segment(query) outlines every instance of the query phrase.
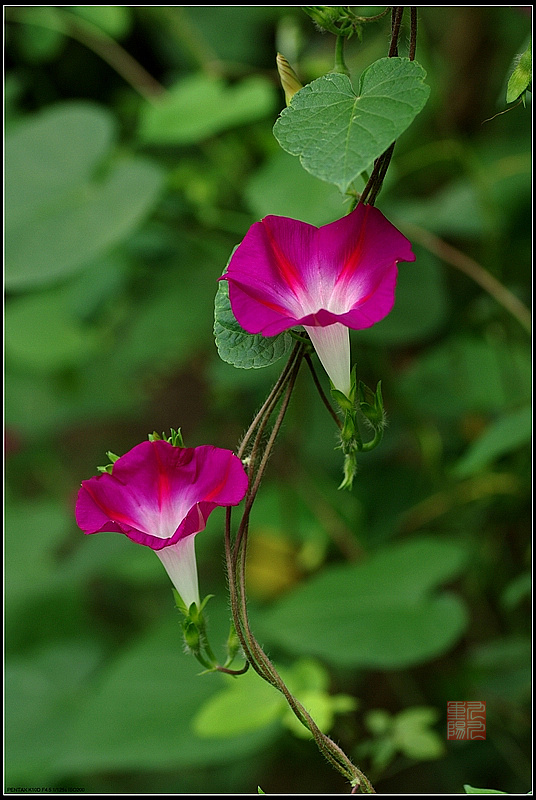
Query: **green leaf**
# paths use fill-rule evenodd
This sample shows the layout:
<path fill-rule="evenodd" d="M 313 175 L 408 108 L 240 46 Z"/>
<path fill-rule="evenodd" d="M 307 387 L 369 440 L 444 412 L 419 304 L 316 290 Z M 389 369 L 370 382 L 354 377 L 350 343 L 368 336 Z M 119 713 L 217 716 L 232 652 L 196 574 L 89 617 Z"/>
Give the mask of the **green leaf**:
<path fill-rule="evenodd" d="M 6 232 L 18 227 L 40 214 L 41 209 L 49 203 L 54 204 L 86 183 L 112 146 L 116 134 L 114 118 L 102 107 L 84 102 L 60 103 L 24 120 L 10 130 L 5 143 L 6 191 Z"/>
<path fill-rule="evenodd" d="M 56 556 L 61 544 L 68 535 L 72 521 L 67 510 L 63 505 L 50 501 L 27 501 L 23 504 L 7 503 L 5 515 L 5 597 L 8 628 L 14 623 L 17 607 L 25 603 L 37 605 L 43 597 L 59 580 L 59 569 Z"/>
<path fill-rule="evenodd" d="M 220 358 L 224 361 L 242 369 L 260 368 L 268 366 L 282 357 L 290 350 L 292 339 L 288 333 L 283 333 L 273 337 L 248 334 L 238 324 L 230 306 L 228 285 L 226 281 L 220 281 L 218 287 L 215 300 L 215 312 L 214 333 L 216 345 Z"/>
<path fill-rule="evenodd" d="M 182 79 L 176 84 L 155 104 L 146 103 L 139 122 L 139 137 L 142 142 L 150 144 L 172 144 L 183 145 L 195 143 L 228 129 L 262 119 L 271 113 L 275 102 L 275 90 L 267 80 L 259 76 L 248 77 L 233 85 L 228 85 L 225 81 L 202 74 L 195 74 Z"/>
<path fill-rule="evenodd" d="M 162 625 L 146 634 L 117 657 L 93 682 L 86 685 L 83 697 L 71 726 L 70 747 L 56 749 L 54 765 L 57 774 L 82 774 L 113 770 L 132 770 L 188 768 L 244 758 L 266 745 L 270 732 L 266 730 L 238 737 L 208 741 L 197 736 L 192 729 L 192 722 L 199 708 L 218 689 L 212 675 L 199 676 L 199 663 L 182 652 L 180 625 L 175 614 Z"/>
<path fill-rule="evenodd" d="M 500 790 L 488 789 L 476 788 L 469 785 L 465 783 L 464 788 L 465 793 L 472 794 L 472 793 L 495 794 L 506 794 L 506 792 L 498 791 Z"/>
<path fill-rule="evenodd" d="M 531 39 L 526 49 L 520 57 L 518 62 L 508 82 L 507 91 L 506 102 L 511 103 L 518 99 L 521 94 L 531 85 L 532 75 Z"/>
<path fill-rule="evenodd" d="M 26 60 L 34 64 L 46 63 L 58 57 L 62 50 L 66 40 L 65 35 L 66 29 L 62 19 L 62 11 L 53 7 L 44 7 L 24 8 L 18 7 L 15 18 L 20 24 L 15 27 L 15 39 L 21 52 Z"/>
<path fill-rule="evenodd" d="M 327 733 L 333 727 L 335 715 L 339 713 L 347 713 L 355 710 L 357 706 L 356 700 L 351 696 L 342 694 L 330 696 L 327 692 L 315 690 L 306 690 L 300 694 L 299 699 L 322 732 Z M 312 739 L 313 737 L 309 730 L 300 722 L 290 708 L 286 708 L 282 720 L 283 724 L 297 737 L 303 739 Z"/>
<path fill-rule="evenodd" d="M 11 130 L 6 140 L 6 218 L 5 279 L 8 290 L 23 290 L 45 285 L 72 274 L 125 239 L 135 228 L 155 203 L 162 185 L 161 169 L 145 159 L 130 158 L 114 163 L 99 176 L 96 169 L 102 169 L 115 137 L 115 123 L 107 111 L 91 104 L 74 102 L 58 104 L 25 121 Z"/>
<path fill-rule="evenodd" d="M 40 372 L 77 366 L 95 352 L 98 344 L 98 337 L 94 329 L 81 323 L 68 307 L 68 296 L 63 285 L 46 291 L 15 298 L 7 304 L 5 313 L 6 355 L 14 364 Z"/>
<path fill-rule="evenodd" d="M 507 584 L 500 597 L 502 606 L 510 611 L 515 608 L 525 599 L 529 600 L 531 596 L 532 586 L 532 575 L 530 571 L 526 571 Z"/>
<path fill-rule="evenodd" d="M 468 662 L 474 682 L 479 688 L 480 692 L 490 700 L 494 697 L 494 703 L 509 704 L 524 706 L 530 698 L 532 683 L 532 653 L 530 636 L 522 634 L 511 634 L 491 639 L 473 648 L 469 655 Z"/>
<path fill-rule="evenodd" d="M 488 341 L 464 335 L 453 335 L 420 356 L 417 362 L 400 376 L 399 385 L 407 400 L 418 413 L 431 414 L 435 417 L 456 418 L 471 412 L 497 412 L 530 399 L 532 362 L 529 348 L 519 344 L 492 340 Z"/>
<path fill-rule="evenodd" d="M 438 714 L 436 708 L 424 707 L 411 707 L 397 714 L 393 721 L 393 730 L 392 734 L 394 743 L 399 750 L 408 757 L 418 760 L 436 759 L 445 753 L 445 746 L 443 740 L 436 731 L 432 730 L 430 726 L 437 722 Z"/>
<path fill-rule="evenodd" d="M 370 169 L 373 163 L 408 127 L 427 102 L 430 90 L 424 83 L 425 71 L 417 62 L 404 58 L 381 58 L 372 64 L 362 75 L 357 95 L 348 77 L 342 74 L 329 74 L 313 81 L 295 94 L 289 107 L 283 110 L 274 127 L 274 134 L 282 148 L 293 155 L 298 155 L 305 169 L 328 183 L 335 183 L 343 194 L 355 179 L 363 172 Z"/>
<path fill-rule="evenodd" d="M 34 648 L 63 637 L 80 635 L 84 622 L 84 615 L 80 580 L 69 572 L 68 559 L 57 556 L 68 540 L 76 542 L 72 509 L 66 504 L 54 499 L 32 500 L 26 498 L 18 502 L 10 498 L 6 504 L 4 553 L 5 565 L 5 643 L 7 652 L 11 653 L 18 649 Z M 46 451 L 40 450 L 42 475 L 50 475 L 56 467 L 47 458 Z M 11 468 L 10 485 L 18 478 Z M 29 474 L 27 468 L 22 467 L 24 476 Z M 34 613 L 37 607 L 41 613 Z"/>
<path fill-rule="evenodd" d="M 302 168 L 298 160 L 279 148 L 274 154 L 252 177 L 246 186 L 245 193 L 248 204 L 255 217 L 259 219 L 270 214 L 295 218 L 316 226 L 320 226 L 330 223 L 344 215 L 347 210 L 340 193 L 336 187 L 318 179 Z M 358 190 L 362 190 L 364 185 L 361 180 Z"/>
<path fill-rule="evenodd" d="M 130 7 L 122 6 L 96 6 L 70 6 L 69 11 L 100 29 L 109 36 L 116 39 L 120 39 L 127 35 L 131 27 L 132 23 L 131 15 L 132 11 Z"/>
<path fill-rule="evenodd" d="M 438 719 L 438 712 L 435 708 L 427 707 L 408 707 L 395 716 L 382 709 L 373 709 L 366 715 L 366 725 L 376 738 L 370 745 L 376 766 L 386 766 L 392 759 L 396 752 L 400 752 L 409 758 L 420 760 L 436 759 L 444 754 L 445 748 L 442 738 L 431 727 Z"/>
<path fill-rule="evenodd" d="M 249 733 L 267 727 L 278 719 L 299 738 L 311 738 L 311 734 L 295 716 L 281 693 L 258 676 L 252 669 L 237 678 L 226 678 L 227 687 L 208 700 L 200 709 L 194 720 L 193 728 L 200 737 L 218 739 Z M 309 658 L 298 661 L 289 668 L 278 670 L 289 690 L 307 709 L 321 730 L 326 732 L 332 727 L 335 714 L 347 712 L 356 709 L 356 699 L 347 695 L 328 695 L 329 675 L 323 666 Z"/>
<path fill-rule="evenodd" d="M 202 706 L 193 721 L 193 729 L 198 736 L 204 739 L 223 739 L 256 731 L 268 726 L 283 715 L 286 705 L 284 697 L 272 686 L 259 677 L 253 670 L 249 670 L 245 675 L 228 679 L 229 686 L 216 694 Z"/>
<path fill-rule="evenodd" d="M 490 425 L 479 438 L 475 440 L 466 453 L 454 467 L 454 475 L 458 478 L 464 478 L 472 475 L 491 464 L 498 458 L 530 442 L 532 434 L 532 406 L 524 406 L 499 418 Z"/>
<path fill-rule="evenodd" d="M 331 567 L 287 596 L 260 617 L 259 625 L 265 638 L 276 645 L 296 654 L 311 653 L 335 665 L 394 669 L 424 662 L 441 654 L 454 645 L 465 628 L 467 618 L 463 603 L 454 595 L 434 593 L 433 589 L 439 583 L 451 579 L 463 569 L 466 552 L 455 543 L 423 537 L 385 548 L 359 564 Z"/>
<path fill-rule="evenodd" d="M 425 198 L 403 198 L 389 204 L 383 212 L 393 221 L 397 218 L 401 221 L 401 227 L 406 223 L 413 223 L 442 237 L 471 238 L 478 238 L 496 231 L 497 221 L 487 213 L 474 182 L 465 179 L 453 180 Z M 487 179 L 491 182 L 495 178 L 493 168 L 488 168 L 486 172 Z"/>
<path fill-rule="evenodd" d="M 35 785 L 43 783 L 54 785 L 56 774 L 53 764 L 59 752 L 70 746 L 70 727 L 77 705 L 101 659 L 100 648 L 92 642 L 83 638 L 79 632 L 78 638 L 50 641 L 40 649 L 17 657 L 11 657 L 6 660 L 5 681 L 5 732 L 6 782 L 12 785 Z"/>

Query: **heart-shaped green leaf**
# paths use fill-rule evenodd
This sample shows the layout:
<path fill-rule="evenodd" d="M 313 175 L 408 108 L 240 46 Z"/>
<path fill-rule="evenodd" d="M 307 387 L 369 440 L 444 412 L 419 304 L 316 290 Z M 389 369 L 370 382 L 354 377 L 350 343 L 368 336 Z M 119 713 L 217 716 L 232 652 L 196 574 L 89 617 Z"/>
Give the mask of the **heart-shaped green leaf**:
<path fill-rule="evenodd" d="M 389 545 L 361 563 L 331 567 L 301 586 L 268 609 L 257 622 L 264 639 L 297 655 L 309 653 L 337 666 L 397 669 L 425 662 L 443 653 L 455 644 L 467 625 L 467 614 L 462 601 L 454 594 L 437 592 L 436 586 L 458 575 L 465 565 L 467 554 L 457 543 L 422 536 L 410 541 Z"/>
<path fill-rule="evenodd" d="M 268 337 L 246 333 L 241 327 L 234 316 L 230 305 L 227 281 L 220 281 L 215 300 L 215 312 L 214 333 L 217 349 L 222 360 L 239 368 L 246 369 L 266 367 L 275 362 L 289 351 L 292 341 L 291 337 L 286 332 L 273 337 Z"/>
<path fill-rule="evenodd" d="M 274 127 L 274 134 L 283 149 L 294 155 L 299 155 L 304 168 L 320 179 L 336 185 L 344 193 L 359 174 L 370 168 L 373 163 L 407 128 L 426 103 L 430 90 L 424 83 L 425 71 L 419 64 L 406 58 L 395 57 L 378 59 L 362 75 L 358 94 L 355 93 L 348 77 L 342 74 L 329 74 L 321 77 L 304 87 L 293 96 L 290 106 L 283 110 Z"/>
<path fill-rule="evenodd" d="M 154 163 L 139 157 L 111 159 L 116 133 L 114 119 L 107 110 L 90 103 L 72 101 L 56 104 L 20 122 L 6 137 L 6 204 L 5 283 L 10 291 L 24 291 L 51 284 L 72 275 L 128 237 L 157 202 L 163 182 L 163 171 Z"/>
<path fill-rule="evenodd" d="M 145 104 L 140 117 L 139 138 L 144 143 L 160 145 L 164 144 L 187 145 L 206 139 L 225 130 L 262 119 L 273 111 L 275 95 L 272 85 L 263 77 L 251 76 L 229 86 L 225 81 L 200 74 L 194 74 L 179 81 L 155 104 Z"/>

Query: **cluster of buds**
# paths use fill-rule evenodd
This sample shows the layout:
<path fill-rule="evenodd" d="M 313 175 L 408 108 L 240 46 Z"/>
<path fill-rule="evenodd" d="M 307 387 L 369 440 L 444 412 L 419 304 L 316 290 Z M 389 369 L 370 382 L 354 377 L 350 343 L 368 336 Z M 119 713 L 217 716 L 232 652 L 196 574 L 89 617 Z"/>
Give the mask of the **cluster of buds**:
<path fill-rule="evenodd" d="M 351 490 L 357 469 L 357 454 L 361 452 L 370 451 L 380 444 L 386 424 L 386 416 L 383 405 L 381 382 L 379 382 L 375 392 L 361 381 L 356 385 L 355 366 L 352 372 L 350 393 L 346 395 L 334 388 L 330 391 L 333 397 L 344 412 L 344 420 L 340 434 L 340 448 L 344 455 L 343 480 L 338 488 Z M 359 417 L 373 432 L 373 439 L 364 442 L 361 435 L 359 425 Z"/>
<path fill-rule="evenodd" d="M 362 35 L 362 25 L 379 19 L 389 12 L 389 7 L 379 14 L 369 17 L 357 15 L 347 6 L 311 6 L 309 7 L 302 7 L 305 13 L 307 13 L 321 31 L 326 31 L 338 36 L 349 38 L 355 33 L 361 41 Z"/>
<path fill-rule="evenodd" d="M 351 37 L 356 32 L 361 39 L 361 30 L 362 18 L 357 17 L 348 7 L 340 6 L 311 6 L 302 8 L 311 18 L 321 31 L 326 31 L 339 36 Z"/>

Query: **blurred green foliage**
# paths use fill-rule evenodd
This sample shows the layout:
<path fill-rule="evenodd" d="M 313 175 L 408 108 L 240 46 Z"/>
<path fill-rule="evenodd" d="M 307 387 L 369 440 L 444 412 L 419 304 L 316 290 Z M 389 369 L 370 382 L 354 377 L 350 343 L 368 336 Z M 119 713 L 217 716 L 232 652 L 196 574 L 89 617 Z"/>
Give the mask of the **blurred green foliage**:
<path fill-rule="evenodd" d="M 79 481 L 94 475 L 108 450 L 123 453 L 154 431 L 181 426 L 187 446 L 209 443 L 234 448 L 277 375 L 281 362 L 259 369 L 236 369 L 220 360 L 212 335 L 217 279 L 251 223 L 264 214 L 285 214 L 320 226 L 345 214 L 347 206 L 335 187 L 314 177 L 278 145 L 271 130 L 284 104 L 274 59 L 281 50 L 305 84 L 327 73 L 333 66 L 334 38 L 320 34 L 297 6 L 5 7 L 6 194 L 5 311 L 6 536 L 5 540 L 6 786 L 75 786 L 94 793 L 252 793 L 259 784 L 267 794 L 348 791 L 311 743 L 296 735 L 275 692 L 252 674 L 227 682 L 220 676 L 198 676 L 195 663 L 181 651 L 180 627 L 167 577 L 153 554 L 117 535 L 83 537 L 73 519 Z M 462 793 L 464 784 L 525 793 L 530 785 L 531 344 L 524 315 L 510 312 L 509 296 L 528 305 L 531 291 L 531 119 L 521 104 L 502 115 L 514 58 L 525 50 L 530 26 L 529 7 L 420 7 L 417 58 L 426 70 L 431 99 L 398 142 L 377 206 L 415 242 L 416 264 L 401 265 L 397 303 L 392 314 L 372 329 L 351 334 L 358 377 L 373 386 L 381 379 L 389 425 L 381 448 L 361 459 L 353 494 L 337 492 L 340 464 L 332 425 L 304 369 L 253 515 L 249 572 L 252 624 L 298 694 L 383 793 Z M 211 638 L 224 644 L 229 624 L 222 554 L 222 516 L 216 511 L 197 543 L 202 592 L 216 594 L 209 606 Z M 487 701 L 487 741 L 446 741 L 447 700 Z M 354 88 L 370 63 L 386 55 L 388 16 L 348 42 L 345 54 Z M 466 259 L 495 277 L 500 291 L 491 294 Z M 223 712 L 234 722 L 227 737 L 218 727 Z"/>

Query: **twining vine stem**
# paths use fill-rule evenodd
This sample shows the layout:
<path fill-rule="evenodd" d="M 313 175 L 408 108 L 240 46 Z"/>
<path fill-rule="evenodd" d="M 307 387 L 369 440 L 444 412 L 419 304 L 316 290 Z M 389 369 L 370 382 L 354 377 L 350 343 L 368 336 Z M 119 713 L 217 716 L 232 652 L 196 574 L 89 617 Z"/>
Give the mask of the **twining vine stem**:
<path fill-rule="evenodd" d="M 374 205 L 376 198 L 380 191 L 394 150 L 395 141 L 390 146 L 376 161 L 369 179 L 360 197 L 359 202 Z M 388 56 L 395 58 L 398 54 L 398 44 L 404 7 L 393 7 L 391 22 L 391 39 Z M 410 29 L 409 58 L 412 62 L 415 58 L 417 37 L 417 7 L 410 7 Z"/>
<path fill-rule="evenodd" d="M 260 676 L 282 693 L 296 716 L 311 733 L 321 753 L 351 784 L 353 792 L 376 793 L 370 781 L 333 740 L 322 732 L 302 704 L 292 695 L 252 632 L 248 615 L 246 589 L 246 555 L 250 513 L 276 439 L 284 420 L 302 361 L 306 361 L 321 399 L 340 429 L 341 423 L 323 391 L 304 343 L 297 342 L 281 375 L 247 431 L 238 450 L 238 455 L 247 466 L 249 485 L 242 517 L 234 538 L 232 534 L 232 508 L 226 509 L 225 552 L 230 594 L 231 608 L 235 629 L 247 661 Z M 394 142 L 377 160 L 359 202 L 373 204 L 380 190 L 390 162 L 394 147 Z M 398 44 L 404 7 L 393 7 L 391 17 L 391 38 L 388 56 L 398 56 Z M 411 7 L 409 55 L 410 60 L 415 59 L 417 28 L 416 7 Z M 270 433 L 267 434 L 270 422 L 279 405 L 278 411 Z M 337 37 L 337 53 L 341 54 L 342 39 Z"/>
<path fill-rule="evenodd" d="M 247 543 L 250 513 L 276 439 L 284 420 L 302 361 L 307 358 L 304 343 L 297 342 L 284 370 L 247 432 L 240 446 L 239 455 L 242 459 L 249 450 L 247 465 L 250 487 L 246 496 L 245 507 L 234 540 L 231 532 L 232 510 L 228 508 L 226 514 L 225 549 L 233 622 L 246 659 L 260 676 L 280 691 L 299 720 L 311 733 L 320 751 L 333 766 L 350 781 L 353 788 L 372 794 L 374 789 L 366 777 L 351 761 L 341 748 L 318 728 L 317 724 L 299 701 L 293 696 L 253 634 L 249 622 L 245 578 Z M 280 402 L 280 406 L 265 445 L 262 445 L 270 420 Z"/>

